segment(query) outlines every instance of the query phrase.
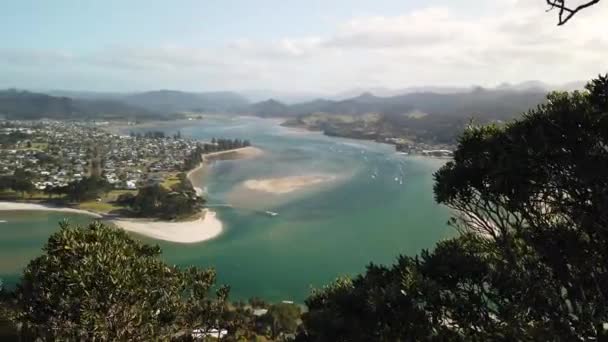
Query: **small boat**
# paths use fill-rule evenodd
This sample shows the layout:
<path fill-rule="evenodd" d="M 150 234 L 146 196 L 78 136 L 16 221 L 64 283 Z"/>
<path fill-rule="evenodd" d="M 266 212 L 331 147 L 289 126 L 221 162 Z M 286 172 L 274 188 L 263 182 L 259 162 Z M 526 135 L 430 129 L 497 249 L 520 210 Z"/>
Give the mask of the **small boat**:
<path fill-rule="evenodd" d="M 396 176 L 394 179 L 395 182 L 398 182 L 399 180 L 398 176 L 397 178 Z"/>
<path fill-rule="evenodd" d="M 4 220 L 0 220 L 0 223 L 6 223 L 9 221 Z"/>
<path fill-rule="evenodd" d="M 266 214 L 272 217 L 274 217 L 278 215 L 278 213 L 269 211 L 265 211 Z"/>

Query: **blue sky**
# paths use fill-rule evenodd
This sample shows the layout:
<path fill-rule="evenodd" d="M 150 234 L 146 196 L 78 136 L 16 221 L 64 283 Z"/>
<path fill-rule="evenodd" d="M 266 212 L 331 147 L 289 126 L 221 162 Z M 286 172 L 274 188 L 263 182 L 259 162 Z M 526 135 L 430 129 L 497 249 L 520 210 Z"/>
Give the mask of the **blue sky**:
<path fill-rule="evenodd" d="M 0 6 L 3 15 L 0 24 L 0 87 L 113 91 L 126 91 L 165 88 L 192 90 L 225 90 L 267 89 L 298 92 L 333 92 L 362 87 L 397 88 L 416 85 L 493 85 L 504 81 L 513 82 L 535 79 L 556 83 L 588 78 L 607 69 L 605 57 L 608 53 L 608 38 L 597 27 L 605 24 L 606 6 L 584 13 L 566 29 L 555 27 L 555 16 L 545 13 L 544 0 L 417 1 L 409 0 L 326 0 L 290 1 L 286 0 L 158 1 L 66 1 L 4 0 Z"/>

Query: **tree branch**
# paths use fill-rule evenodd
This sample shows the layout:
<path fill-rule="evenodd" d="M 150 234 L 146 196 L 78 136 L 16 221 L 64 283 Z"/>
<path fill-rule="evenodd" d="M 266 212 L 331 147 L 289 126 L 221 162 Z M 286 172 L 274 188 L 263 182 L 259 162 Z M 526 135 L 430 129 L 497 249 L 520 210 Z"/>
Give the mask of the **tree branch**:
<path fill-rule="evenodd" d="M 555 9 L 559 9 L 559 17 L 558 26 L 564 25 L 566 23 L 577 13 L 582 10 L 592 6 L 600 2 L 600 0 L 592 0 L 582 4 L 574 8 L 567 7 L 565 0 L 545 0 L 550 7 L 548 11 Z"/>

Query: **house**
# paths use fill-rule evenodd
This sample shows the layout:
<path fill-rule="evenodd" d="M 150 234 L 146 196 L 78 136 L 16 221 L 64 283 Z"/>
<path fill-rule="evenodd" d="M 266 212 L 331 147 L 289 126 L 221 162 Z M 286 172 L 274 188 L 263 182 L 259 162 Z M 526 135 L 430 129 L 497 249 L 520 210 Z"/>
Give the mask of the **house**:
<path fill-rule="evenodd" d="M 134 180 L 127 180 L 126 183 L 126 188 L 130 190 L 134 190 L 137 189 L 136 181 Z"/>
<path fill-rule="evenodd" d="M 228 333 L 229 332 L 225 329 L 217 330 L 219 329 L 211 329 L 206 332 L 204 330 L 200 329 L 196 329 L 194 330 L 193 330 L 191 335 L 193 339 L 212 338 L 217 338 L 221 339 L 225 337 Z"/>

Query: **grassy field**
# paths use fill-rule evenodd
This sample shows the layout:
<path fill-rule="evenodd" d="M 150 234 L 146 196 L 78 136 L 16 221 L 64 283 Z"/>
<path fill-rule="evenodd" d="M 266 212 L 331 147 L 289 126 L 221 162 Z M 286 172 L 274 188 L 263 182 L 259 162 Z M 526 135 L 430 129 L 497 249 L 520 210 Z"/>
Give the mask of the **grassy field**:
<path fill-rule="evenodd" d="M 135 195 L 137 194 L 137 190 L 113 190 L 103 197 L 102 198 L 103 201 L 115 201 L 120 195 L 128 193 Z"/>
<path fill-rule="evenodd" d="M 10 190 L 2 190 L 0 193 L 0 199 L 7 200 L 28 200 L 37 201 L 48 200 L 49 196 L 40 191 L 37 191 L 30 194 L 28 193 L 24 194 L 20 193 Z M 53 199 L 61 198 L 64 196 L 58 196 L 54 195 Z"/>
<path fill-rule="evenodd" d="M 78 204 L 77 208 L 91 211 L 104 214 L 107 214 L 113 211 L 124 209 L 124 207 L 115 203 L 116 200 L 120 195 L 129 193 L 133 195 L 137 195 L 137 190 L 113 190 L 101 197 L 100 196 L 100 201 L 95 200 L 83 202 Z"/>
<path fill-rule="evenodd" d="M 46 151 L 46 150 L 48 147 L 48 143 L 39 143 L 35 142 L 31 144 L 31 148 L 34 149 L 42 151 Z"/>
<path fill-rule="evenodd" d="M 180 183 L 180 179 L 178 178 L 177 173 L 170 173 L 169 175 L 168 173 L 161 184 L 165 189 L 171 190 L 172 188 Z"/>
<path fill-rule="evenodd" d="M 75 208 L 86 210 L 103 214 L 107 214 L 116 210 L 124 209 L 125 208 L 113 202 L 121 195 L 126 193 L 137 194 L 137 190 L 113 190 L 100 198 L 100 201 L 94 200 L 83 202 L 75 206 Z M 18 201 L 37 202 L 52 203 L 56 205 L 70 205 L 67 203 L 61 201 L 66 196 L 54 196 L 51 198 L 42 192 L 35 192 L 31 194 L 27 194 L 23 195 L 11 190 L 0 191 L 0 200 L 11 201 Z"/>
<path fill-rule="evenodd" d="M 78 209 L 86 210 L 98 213 L 107 214 L 113 211 L 122 209 L 124 208 L 113 203 L 101 201 L 102 202 L 92 201 L 86 201 L 88 202 L 83 202 L 77 205 Z"/>
<path fill-rule="evenodd" d="M 17 150 L 21 150 L 28 151 L 26 150 L 43 152 L 46 151 L 48 148 L 48 143 L 37 143 L 33 142 L 35 143 L 31 143 L 31 147 L 27 147 L 23 146 L 19 148 L 17 148 Z"/>

